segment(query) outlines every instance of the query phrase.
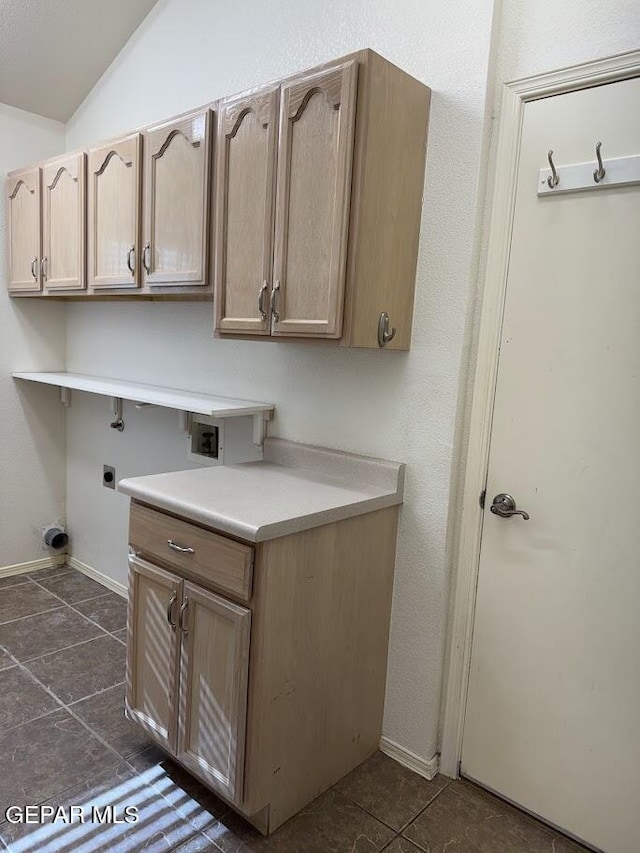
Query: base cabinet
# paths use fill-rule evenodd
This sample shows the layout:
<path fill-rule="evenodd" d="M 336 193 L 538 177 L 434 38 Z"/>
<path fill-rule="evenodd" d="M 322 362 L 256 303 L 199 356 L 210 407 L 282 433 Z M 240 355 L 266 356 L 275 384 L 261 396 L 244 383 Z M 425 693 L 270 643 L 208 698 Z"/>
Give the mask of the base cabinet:
<path fill-rule="evenodd" d="M 250 611 L 139 558 L 130 557 L 130 611 L 127 674 L 127 707 L 129 716 L 136 721 L 169 752 L 216 791 L 233 803 L 240 803 L 242 794 L 246 710 Z"/>
<path fill-rule="evenodd" d="M 264 833 L 269 834 L 378 749 L 382 726 L 398 512 L 397 505 L 260 543 L 242 542 L 133 500 L 130 518 L 130 581 L 127 656 L 127 712 L 163 749 Z"/>
<path fill-rule="evenodd" d="M 241 803 L 243 778 L 249 642 L 251 615 L 250 611 L 196 585 L 185 581 L 181 608 L 180 629 L 183 635 L 181 643 L 180 700 L 177 758 L 232 802 Z"/>
<path fill-rule="evenodd" d="M 143 727 L 167 751 L 174 753 L 176 744 L 177 695 L 180 637 L 174 620 L 178 601 L 182 593 L 182 579 L 145 561 L 130 557 L 126 701 L 129 716 Z"/>

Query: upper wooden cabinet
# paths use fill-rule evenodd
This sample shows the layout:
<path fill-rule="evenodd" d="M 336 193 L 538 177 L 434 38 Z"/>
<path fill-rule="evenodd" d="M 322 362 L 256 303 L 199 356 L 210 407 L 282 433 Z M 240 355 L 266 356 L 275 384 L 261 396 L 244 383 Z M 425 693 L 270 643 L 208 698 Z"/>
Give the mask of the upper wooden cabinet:
<path fill-rule="evenodd" d="M 84 152 L 77 152 L 46 162 L 40 167 L 10 174 L 8 181 L 9 270 L 9 288 L 11 292 L 27 295 L 54 294 L 58 292 L 81 292 L 86 286 L 85 241 L 86 203 L 86 158 Z"/>
<path fill-rule="evenodd" d="M 116 288 L 136 288 L 140 286 L 140 259 L 139 255 L 140 221 L 141 149 L 142 137 L 140 133 L 135 133 L 116 141 L 88 151 L 88 281 L 91 289 Z"/>
<path fill-rule="evenodd" d="M 153 289 L 160 287 L 206 286 L 208 282 L 207 246 L 209 197 L 210 145 L 212 117 L 211 110 L 205 110 L 148 129 L 144 135 L 144 212 L 143 245 L 141 258 L 144 284 Z"/>
<path fill-rule="evenodd" d="M 19 293 L 40 292 L 42 287 L 41 270 L 41 248 L 42 244 L 40 195 L 41 191 L 41 169 L 36 167 L 31 169 L 10 173 L 7 182 L 8 233 L 9 243 L 9 272 L 8 287 L 11 292 Z"/>
<path fill-rule="evenodd" d="M 269 307 L 272 279 L 275 174 L 276 154 L 278 89 L 271 88 L 221 102 L 218 107 L 218 127 L 216 157 L 216 189 L 215 198 L 216 220 L 214 243 L 216 306 L 216 327 L 220 330 L 264 335 L 269 334 L 271 323 Z"/>
<path fill-rule="evenodd" d="M 42 171 L 43 193 L 43 245 L 42 274 L 44 286 L 48 291 L 80 291 L 86 287 L 85 237 L 86 185 L 86 156 L 82 151 L 45 163 Z"/>
<path fill-rule="evenodd" d="M 368 49 L 316 70 L 287 79 L 276 89 L 239 96 L 221 102 L 217 158 L 215 257 L 215 326 L 217 335 L 237 334 L 336 339 L 344 346 L 409 349 L 423 190 L 430 89 Z M 273 114 L 277 97 L 279 121 L 276 144 Z M 386 315 L 390 334 L 382 335 Z M 273 260 L 269 265 L 272 240 Z"/>
<path fill-rule="evenodd" d="M 328 71 L 309 75 L 282 87 L 281 97 L 276 210 L 276 234 L 274 260 L 274 286 L 272 318 L 272 335 L 310 335 L 336 338 L 341 336 L 345 278 L 347 233 L 351 183 L 357 76 L 357 61 L 351 61 Z"/>
<path fill-rule="evenodd" d="M 9 288 L 13 295 L 36 296 L 99 297 L 196 298 L 214 293 L 214 333 L 220 337 L 321 339 L 345 346 L 407 350 L 410 344 L 431 90 L 370 50 L 363 50 L 319 67 L 217 102 L 215 110 L 203 108 L 89 150 L 87 160 L 76 154 L 9 175 L 8 189 L 10 252 Z"/>

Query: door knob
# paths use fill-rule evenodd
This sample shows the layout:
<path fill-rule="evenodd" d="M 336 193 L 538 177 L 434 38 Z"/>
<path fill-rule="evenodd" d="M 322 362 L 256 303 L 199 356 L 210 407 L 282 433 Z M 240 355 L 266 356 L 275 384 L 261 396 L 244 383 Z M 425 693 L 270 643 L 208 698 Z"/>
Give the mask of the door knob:
<path fill-rule="evenodd" d="M 516 509 L 516 503 L 513 497 L 506 493 L 500 493 L 494 497 L 490 510 L 494 514 L 505 518 L 520 514 L 524 520 L 529 520 L 530 516 L 526 511 Z"/>

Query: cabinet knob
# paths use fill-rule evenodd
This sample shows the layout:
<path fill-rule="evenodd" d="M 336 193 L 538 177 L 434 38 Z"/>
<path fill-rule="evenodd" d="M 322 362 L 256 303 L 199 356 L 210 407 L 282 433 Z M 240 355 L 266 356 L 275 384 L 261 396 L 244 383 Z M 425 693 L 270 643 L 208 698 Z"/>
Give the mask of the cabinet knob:
<path fill-rule="evenodd" d="M 43 257 L 40 263 L 40 267 L 42 278 L 45 279 L 47 278 L 48 259 L 45 255 L 45 257 Z"/>
<path fill-rule="evenodd" d="M 38 258 L 34 257 L 31 264 L 31 273 L 33 277 L 37 282 L 38 279 L 37 268 Z"/>
<path fill-rule="evenodd" d="M 134 254 L 135 250 L 135 246 L 133 244 L 127 252 L 127 266 L 132 275 L 135 276 L 135 270 L 133 264 L 132 258 Z"/>

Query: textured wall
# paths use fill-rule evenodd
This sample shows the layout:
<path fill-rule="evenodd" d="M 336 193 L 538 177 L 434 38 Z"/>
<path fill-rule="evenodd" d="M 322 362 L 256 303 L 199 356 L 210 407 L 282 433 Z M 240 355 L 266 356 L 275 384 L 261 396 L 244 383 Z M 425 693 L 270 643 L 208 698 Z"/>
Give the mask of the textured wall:
<path fill-rule="evenodd" d="M 68 125 L 67 148 L 84 145 L 368 45 L 431 86 L 434 90 L 418 273 L 413 343 L 410 354 L 348 351 L 303 344 L 215 341 L 209 307 L 197 304 L 70 305 L 68 317 L 68 369 L 272 401 L 278 409 L 270 434 L 407 462 L 408 468 L 397 565 L 384 734 L 426 759 L 435 753 L 448 585 L 446 535 L 460 365 L 470 286 L 491 32 L 492 0 L 443 4 L 421 0 L 343 0 L 234 4 L 201 0 L 161 0 Z M 119 477 L 146 470 L 185 467 L 183 441 L 173 419 L 151 410 L 128 414 L 137 424 L 116 437 L 108 428 L 106 400 L 74 404 L 69 414 L 68 519 L 75 534 L 74 555 L 121 581 L 125 574 L 126 500 L 100 486 L 103 461 L 117 466 Z M 103 516 L 88 512 L 89 505 L 103 510 Z"/>
<path fill-rule="evenodd" d="M 498 62 L 498 75 L 500 80 L 511 80 L 600 58 L 625 51 L 636 50 L 640 47 L 640 3 L 636 0 L 610 0 L 606 3 L 596 0 L 565 0 L 559 3 L 554 0 L 539 0 L 524 3 L 520 0 L 504 0 L 501 21 L 501 46 Z"/>
<path fill-rule="evenodd" d="M 64 151 L 65 125 L 0 104 L 0 172 L 3 194 L 0 213 L 0 411 L 2 418 L 0 431 L 0 566 L 7 566 L 45 557 L 40 545 L 40 526 L 64 518 L 65 480 L 65 452 L 64 413 L 54 390 L 14 383 L 10 376 L 12 370 L 56 369 L 65 366 L 65 317 L 63 305 L 44 305 L 32 300 L 11 300 L 6 289 L 8 270 L 5 201 L 5 173 L 33 161 Z"/>

